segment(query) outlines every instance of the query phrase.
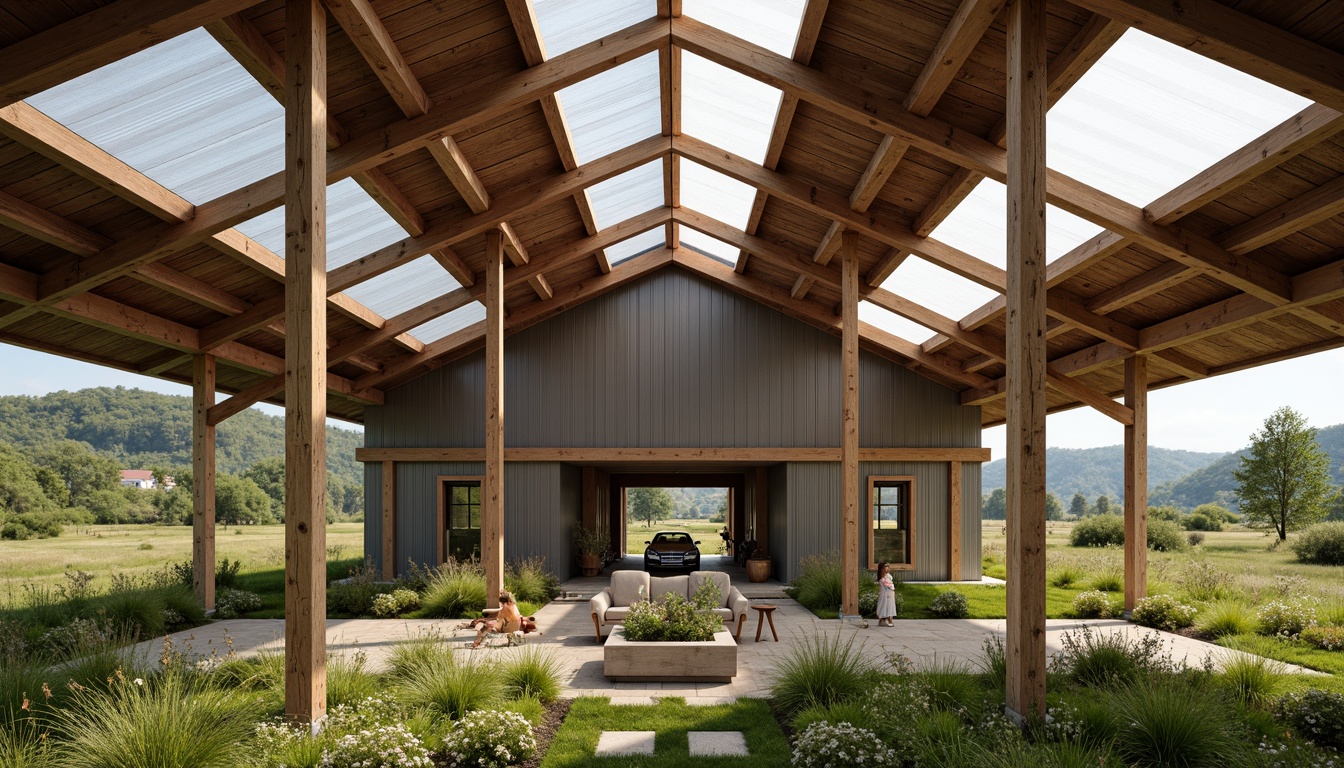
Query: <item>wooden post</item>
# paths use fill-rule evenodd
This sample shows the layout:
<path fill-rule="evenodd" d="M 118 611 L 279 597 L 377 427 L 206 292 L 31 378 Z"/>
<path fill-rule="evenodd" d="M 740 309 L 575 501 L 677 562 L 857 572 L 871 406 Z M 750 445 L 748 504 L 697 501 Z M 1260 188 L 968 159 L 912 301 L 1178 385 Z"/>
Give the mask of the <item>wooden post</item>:
<path fill-rule="evenodd" d="M 209 422 L 208 412 L 215 402 L 216 369 L 214 356 L 198 354 L 193 356 L 193 569 L 194 593 L 208 611 L 215 608 L 215 426 Z"/>
<path fill-rule="evenodd" d="M 382 461 L 382 577 L 386 580 L 393 580 L 396 575 L 396 516 L 395 512 L 396 492 L 396 480 L 395 476 L 396 461 Z M 441 539 L 444 533 L 440 531 L 437 535 Z"/>
<path fill-rule="evenodd" d="M 1126 359 L 1125 372 L 1125 405 L 1133 410 L 1133 423 L 1124 427 L 1124 454 L 1125 590 L 1124 605 L 1126 612 L 1133 610 L 1138 600 L 1147 594 L 1147 444 L 1148 440 L 1147 409 L 1147 357 L 1138 355 Z"/>
<path fill-rule="evenodd" d="M 1045 625 L 1046 315 L 1046 217 L 1046 35 L 1046 0 L 1018 0 L 1008 11 L 1007 123 L 1008 131 L 1007 221 L 1007 484 L 1007 708 L 1017 715 L 1044 714 L 1046 673 Z"/>
<path fill-rule="evenodd" d="M 286 5 L 285 225 L 286 229 L 285 353 L 286 367 L 286 486 L 285 695 L 286 715 L 294 722 L 316 727 L 326 713 L 326 598 L 325 529 L 326 485 L 325 425 L 326 413 L 326 285 L 326 15 L 320 0 L 290 0 Z"/>
<path fill-rule="evenodd" d="M 949 467 L 949 581 L 962 581 L 962 549 L 961 545 L 962 531 L 962 463 L 958 461 L 950 461 Z"/>
<path fill-rule="evenodd" d="M 487 235 L 487 256 L 485 300 L 486 310 L 486 345 L 485 474 L 481 500 L 482 528 L 481 537 L 482 561 L 486 574 L 488 607 L 499 608 L 498 595 L 503 586 L 504 533 L 503 528 L 504 499 L 503 494 L 504 448 L 503 355 L 503 271 L 504 256 L 502 232 L 492 229 Z"/>
<path fill-rule="evenodd" d="M 858 417 L 859 395 L 858 367 L 859 363 L 858 306 L 859 265 L 856 233 L 846 229 L 842 236 L 842 427 L 841 456 L 843 513 L 842 520 L 841 564 L 843 574 L 842 589 L 842 605 L 844 613 L 858 615 L 859 525 L 859 446 Z"/>

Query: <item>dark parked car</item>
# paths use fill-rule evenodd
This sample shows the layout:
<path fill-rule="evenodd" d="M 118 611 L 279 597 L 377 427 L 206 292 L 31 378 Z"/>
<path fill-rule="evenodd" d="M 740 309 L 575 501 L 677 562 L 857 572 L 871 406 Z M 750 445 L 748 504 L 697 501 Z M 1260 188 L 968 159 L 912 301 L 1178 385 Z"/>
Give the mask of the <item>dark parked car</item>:
<path fill-rule="evenodd" d="M 644 559 L 644 567 L 647 572 L 661 569 L 694 571 L 699 569 L 700 561 L 699 541 L 693 541 L 688 533 L 676 531 L 659 531 L 651 541 L 646 541 L 646 549 Z"/>

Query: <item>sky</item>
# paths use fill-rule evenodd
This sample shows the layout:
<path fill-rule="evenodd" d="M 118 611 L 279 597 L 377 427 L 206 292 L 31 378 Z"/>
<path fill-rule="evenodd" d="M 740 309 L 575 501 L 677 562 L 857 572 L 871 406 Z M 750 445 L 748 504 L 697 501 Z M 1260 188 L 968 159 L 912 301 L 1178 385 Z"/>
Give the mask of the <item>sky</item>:
<path fill-rule="evenodd" d="M 1287 404 L 1305 415 L 1310 425 L 1320 428 L 1344 422 L 1344 398 L 1339 398 L 1336 384 L 1344 374 L 1344 349 L 1338 349 L 1154 391 L 1149 396 L 1150 446 L 1206 452 L 1222 452 L 1240 449 L 1274 410 Z M 134 387 L 168 394 L 190 396 L 190 388 L 184 385 L 0 343 L 0 395 L 40 395 L 55 391 L 107 386 Z M 1114 445 L 1123 442 L 1123 426 L 1087 407 L 1052 415 L 1047 419 L 1047 445 L 1051 447 L 1080 448 Z M 1004 458 L 1005 430 L 1002 426 L 983 430 L 983 446 L 991 448 L 993 459 Z M 330 425 L 362 431 L 362 426 L 329 419 Z M 263 412 L 283 416 L 282 408 L 263 404 Z"/>

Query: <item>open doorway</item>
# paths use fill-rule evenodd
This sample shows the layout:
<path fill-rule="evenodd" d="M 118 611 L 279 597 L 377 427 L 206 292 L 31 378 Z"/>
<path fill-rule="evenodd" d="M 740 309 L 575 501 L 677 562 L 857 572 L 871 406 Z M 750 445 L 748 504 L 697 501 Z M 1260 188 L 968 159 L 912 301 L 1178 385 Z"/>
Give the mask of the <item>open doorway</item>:
<path fill-rule="evenodd" d="M 688 548 L 695 547 L 697 565 L 728 554 L 731 540 L 729 522 L 732 488 L 728 484 L 716 487 L 652 486 L 626 487 L 624 509 L 626 537 L 625 550 L 631 554 L 641 554 L 651 544 L 669 560 L 677 560 L 685 551 L 686 565 L 690 564 Z"/>

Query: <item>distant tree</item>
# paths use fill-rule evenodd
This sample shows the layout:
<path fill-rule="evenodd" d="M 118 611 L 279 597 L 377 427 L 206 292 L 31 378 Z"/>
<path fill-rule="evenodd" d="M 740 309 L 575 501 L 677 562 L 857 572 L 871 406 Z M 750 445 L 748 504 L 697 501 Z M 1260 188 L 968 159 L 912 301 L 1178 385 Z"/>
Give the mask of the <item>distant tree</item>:
<path fill-rule="evenodd" d="M 1289 407 L 1282 407 L 1266 418 L 1262 429 L 1251 437 L 1252 442 L 1238 469 L 1233 474 L 1239 485 L 1237 492 L 1241 510 L 1250 525 L 1272 527 L 1278 534 L 1280 540 L 1285 540 L 1288 532 L 1317 522 L 1325 516 L 1332 491 L 1329 476 L 1330 459 L 1316 439 L 1316 430 L 1308 426 L 1303 416 Z"/>
<path fill-rule="evenodd" d="M 119 486 L 115 489 L 99 489 L 83 494 L 80 506 L 92 513 L 95 522 L 102 524 L 119 524 L 132 522 L 129 513 L 129 501 Z"/>
<path fill-rule="evenodd" d="M 1062 520 L 1064 515 L 1064 510 L 1062 502 L 1058 495 L 1052 492 L 1048 492 L 1046 496 L 1046 516 L 1047 520 Z"/>
<path fill-rule="evenodd" d="M 18 514 L 36 512 L 50 512 L 57 506 L 45 491 L 39 477 L 41 470 L 33 465 L 24 454 L 6 444 L 0 444 L 0 518 Z M 64 491 L 64 486 L 60 485 L 59 490 Z"/>
<path fill-rule="evenodd" d="M 1089 507 L 1087 499 L 1081 492 L 1076 492 L 1072 498 L 1069 513 L 1074 519 L 1080 519 L 1087 516 Z"/>
<path fill-rule="evenodd" d="M 271 499 L 251 479 L 225 474 L 216 476 L 216 522 L 225 525 L 243 525 L 268 523 L 276 521 L 271 512 Z"/>
<path fill-rule="evenodd" d="M 1166 505 L 1162 506 L 1153 506 L 1148 508 L 1148 520 L 1166 520 L 1171 522 L 1180 523 L 1184 515 L 1181 509 L 1174 506 Z"/>
<path fill-rule="evenodd" d="M 1240 516 L 1220 504 L 1212 503 L 1206 503 L 1198 506 L 1191 510 L 1191 514 L 1198 514 L 1203 515 L 1211 519 L 1226 523 L 1232 523 L 1239 522 Z"/>
<path fill-rule="evenodd" d="M 643 521 L 650 527 L 655 526 L 658 520 L 670 518 L 673 510 L 673 503 L 671 495 L 666 488 L 630 488 L 628 492 L 629 513 L 632 518 Z"/>
<path fill-rule="evenodd" d="M 1327 519 L 1334 521 L 1340 520 L 1344 520 L 1344 485 L 1337 489 L 1331 504 Z"/>
<path fill-rule="evenodd" d="M 716 510 L 709 518 L 709 522 L 720 523 L 726 522 L 727 510 L 727 500 L 725 499 L 720 502 Z"/>
<path fill-rule="evenodd" d="M 994 490 L 982 499 L 982 519 L 991 520 L 1002 520 L 1006 519 L 1006 493 L 1005 489 L 1000 488 Z"/>
<path fill-rule="evenodd" d="M 152 502 L 157 512 L 159 522 L 170 525 L 183 524 L 191 524 L 194 512 L 191 487 L 179 484 L 172 490 L 156 494 Z"/>
<path fill-rule="evenodd" d="M 63 505 L 93 507 L 90 503 L 92 495 L 100 491 L 113 491 L 119 489 L 121 465 L 114 459 L 95 453 L 87 444 L 71 440 L 61 440 L 38 449 L 34 455 L 34 463 L 50 470 L 60 477 L 69 493 Z"/>
<path fill-rule="evenodd" d="M 251 480 L 267 494 L 272 500 L 273 515 L 278 519 L 284 519 L 285 487 L 285 460 L 283 456 L 275 456 L 258 461 L 253 464 L 241 475 Z"/>
<path fill-rule="evenodd" d="M 1097 498 L 1094 509 L 1094 513 L 1098 515 L 1112 514 L 1111 503 L 1109 497 L 1103 494 Z"/>

